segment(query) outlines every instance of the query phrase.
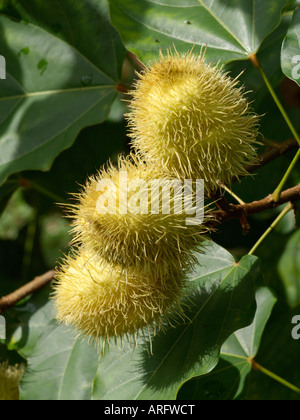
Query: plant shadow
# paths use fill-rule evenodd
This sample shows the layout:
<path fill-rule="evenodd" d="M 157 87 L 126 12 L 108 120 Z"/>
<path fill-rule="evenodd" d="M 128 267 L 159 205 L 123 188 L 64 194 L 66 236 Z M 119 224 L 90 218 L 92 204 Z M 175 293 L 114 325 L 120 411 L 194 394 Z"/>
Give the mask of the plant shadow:
<path fill-rule="evenodd" d="M 172 388 L 176 389 L 184 382 L 195 376 L 206 374 L 212 370 L 218 363 L 221 346 L 232 333 L 251 324 L 255 314 L 256 308 L 254 287 L 252 275 L 248 273 L 240 283 L 233 287 L 222 288 L 219 284 L 215 286 L 203 286 L 194 291 L 192 298 L 186 304 L 186 315 L 189 320 L 183 323 L 180 319 L 164 331 L 159 332 L 154 338 L 145 342 L 140 350 L 139 370 L 144 386 L 154 391 L 161 391 Z"/>

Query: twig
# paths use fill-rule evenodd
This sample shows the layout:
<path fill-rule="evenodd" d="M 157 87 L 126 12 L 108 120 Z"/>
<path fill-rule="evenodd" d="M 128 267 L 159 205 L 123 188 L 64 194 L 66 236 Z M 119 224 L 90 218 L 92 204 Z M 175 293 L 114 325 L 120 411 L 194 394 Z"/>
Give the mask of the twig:
<path fill-rule="evenodd" d="M 119 83 L 115 85 L 115 88 L 118 92 L 123 93 L 128 93 L 130 91 L 130 87 L 123 85 L 125 84 Z"/>
<path fill-rule="evenodd" d="M 294 158 L 288 168 L 286 172 L 281 181 L 275 190 L 272 195 L 273 195 L 274 201 L 278 201 L 280 197 L 281 192 L 285 185 L 289 177 L 294 169 L 300 158 L 300 148 L 299 148 Z"/>
<path fill-rule="evenodd" d="M 271 209 L 275 208 L 283 204 L 290 202 L 295 203 L 300 200 L 300 183 L 298 185 L 283 192 L 282 193 L 279 201 L 275 202 L 272 194 L 268 195 L 268 196 L 261 200 L 246 204 L 242 205 L 231 205 L 230 210 L 226 211 L 219 210 L 209 213 L 215 220 L 215 222 L 210 222 L 214 224 L 214 225 L 223 223 L 229 220 L 241 217 L 244 212 L 247 216 L 255 214 Z"/>
<path fill-rule="evenodd" d="M 289 382 L 270 371 L 257 363 L 253 358 L 250 358 L 249 361 L 251 364 L 253 369 L 260 372 L 264 374 L 270 378 L 278 382 L 284 386 L 299 394 L 300 394 L 300 389 Z"/>
<path fill-rule="evenodd" d="M 26 297 L 31 294 L 41 289 L 48 284 L 54 279 L 55 274 L 55 270 L 52 270 L 38 277 L 37 277 L 32 281 L 9 295 L 1 298 L 0 301 L 0 314 L 2 314 L 9 309 Z"/>
<path fill-rule="evenodd" d="M 209 192 L 209 197 L 221 211 L 225 211 L 225 212 L 229 210 L 231 205 L 230 204 L 223 195 L 220 190 L 213 193 Z"/>
<path fill-rule="evenodd" d="M 290 211 L 294 209 L 294 205 L 292 203 L 288 203 L 287 205 L 277 218 L 275 220 L 266 231 L 260 238 L 252 248 L 248 254 L 249 255 L 254 255 L 254 254 L 259 246 L 260 246 L 265 239 L 274 229 L 278 224 Z"/>

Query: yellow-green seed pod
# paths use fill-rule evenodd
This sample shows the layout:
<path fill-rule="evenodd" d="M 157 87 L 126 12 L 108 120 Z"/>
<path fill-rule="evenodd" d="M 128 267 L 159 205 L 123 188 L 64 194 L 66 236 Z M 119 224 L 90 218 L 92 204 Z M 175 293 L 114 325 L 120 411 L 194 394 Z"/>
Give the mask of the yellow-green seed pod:
<path fill-rule="evenodd" d="M 114 265 L 120 265 L 125 268 L 134 267 L 141 268 L 147 273 L 153 270 L 165 274 L 169 272 L 171 266 L 173 270 L 179 270 L 190 267 L 194 261 L 193 252 L 203 241 L 207 228 L 201 223 L 203 215 L 203 202 L 200 197 L 195 202 L 195 187 L 189 195 L 180 180 L 172 180 L 153 167 L 140 162 L 133 161 L 129 158 L 120 158 L 118 169 L 111 166 L 97 175 L 89 179 L 82 193 L 78 195 L 78 203 L 72 207 L 71 215 L 73 223 L 74 242 L 84 245 L 87 249 L 94 250 L 99 256 Z M 197 213 L 192 214 L 195 209 Z"/>
<path fill-rule="evenodd" d="M 19 384 L 25 370 L 24 366 L 20 366 L 18 365 L 12 366 L 5 362 L 0 364 L 0 400 L 4 401 L 8 401 L 19 400 Z"/>
<path fill-rule="evenodd" d="M 169 273 L 168 278 L 163 279 L 153 271 L 146 276 L 143 272 L 124 269 L 118 266 L 112 266 L 105 261 L 99 261 L 98 257 L 92 252 L 83 248 L 77 253 L 68 257 L 58 272 L 55 285 L 54 298 L 58 321 L 74 327 L 83 335 L 104 342 L 124 336 L 129 336 L 137 337 L 138 333 L 145 327 L 153 327 L 160 328 L 173 313 L 181 311 L 179 301 L 184 283 L 184 278 L 178 273 Z"/>
<path fill-rule="evenodd" d="M 165 57 L 161 53 L 160 60 L 156 62 L 142 74 L 140 74 L 134 90 L 130 93 L 133 98 L 130 105 L 130 111 L 127 115 L 131 131 L 132 143 L 137 152 L 146 160 L 181 178 L 204 179 L 207 191 L 213 191 L 218 187 L 217 181 L 230 185 L 232 178 L 247 175 L 244 165 L 257 163 L 257 154 L 255 148 L 258 131 L 258 118 L 251 109 L 242 89 L 236 79 L 232 79 L 217 68 L 205 63 L 203 56 L 196 57 L 192 54 L 181 55 L 168 53 Z"/>

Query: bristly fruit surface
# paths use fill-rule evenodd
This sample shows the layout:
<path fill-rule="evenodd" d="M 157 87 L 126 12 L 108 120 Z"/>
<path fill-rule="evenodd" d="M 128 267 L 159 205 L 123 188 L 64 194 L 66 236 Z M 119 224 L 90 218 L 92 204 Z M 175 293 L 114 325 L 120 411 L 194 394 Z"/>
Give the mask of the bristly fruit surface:
<path fill-rule="evenodd" d="M 256 142 L 258 134 L 258 117 L 251 109 L 241 87 L 238 87 L 238 80 L 232 79 L 217 68 L 205 63 L 203 55 L 196 57 L 191 53 L 183 55 L 168 52 L 166 56 L 160 55 L 160 60 L 140 74 L 134 90 L 129 93 L 133 98 L 130 105 L 130 111 L 127 115 L 133 145 L 137 153 L 148 162 L 158 165 L 171 174 L 184 179 L 205 179 L 206 191 L 213 191 L 218 188 L 217 181 L 229 185 L 233 177 L 238 178 L 247 174 L 244 165 L 257 163 Z"/>
<path fill-rule="evenodd" d="M 114 265 L 119 265 L 125 268 L 136 267 L 143 270 L 147 276 L 153 270 L 164 275 L 170 271 L 170 266 L 173 271 L 191 267 L 194 259 L 193 251 L 200 246 L 206 238 L 207 229 L 204 224 L 196 224 L 187 225 L 186 220 L 189 216 L 185 207 L 180 214 L 174 214 L 176 200 L 182 192 L 175 189 L 170 195 L 169 211 L 163 210 L 162 190 L 171 181 L 162 172 L 157 170 L 154 166 L 135 161 L 130 158 L 119 158 L 119 169 L 112 166 L 89 179 L 82 192 L 78 195 L 76 204 L 71 207 L 70 216 L 73 222 L 74 243 L 83 244 L 86 248 L 94 251 L 99 257 Z M 123 171 L 126 175 L 127 183 L 138 180 L 142 181 L 138 189 L 127 192 L 125 197 L 121 196 L 120 175 Z M 111 181 L 115 187 L 109 190 L 99 191 L 99 184 L 102 180 Z M 152 181 L 159 181 L 162 188 L 152 190 L 150 186 Z M 134 205 L 140 206 L 144 205 L 144 211 L 133 212 Z M 115 212 L 107 212 L 111 203 L 115 204 Z M 124 203 L 128 207 L 128 211 L 124 213 L 120 208 L 120 204 L 124 208 Z M 102 200 L 102 194 L 106 194 L 107 201 Z"/>
<path fill-rule="evenodd" d="M 118 266 L 112 266 L 105 261 L 99 261 L 98 257 L 92 252 L 83 248 L 72 255 L 68 256 L 58 272 L 53 295 L 58 320 L 77 329 L 83 335 L 99 341 L 108 342 L 112 340 L 124 337 L 137 337 L 144 327 L 152 329 L 160 329 L 172 317 L 181 312 L 180 301 L 183 286 L 185 282 L 182 273 L 170 273 L 164 280 L 153 271 L 146 276 L 144 272 L 125 269 Z"/>

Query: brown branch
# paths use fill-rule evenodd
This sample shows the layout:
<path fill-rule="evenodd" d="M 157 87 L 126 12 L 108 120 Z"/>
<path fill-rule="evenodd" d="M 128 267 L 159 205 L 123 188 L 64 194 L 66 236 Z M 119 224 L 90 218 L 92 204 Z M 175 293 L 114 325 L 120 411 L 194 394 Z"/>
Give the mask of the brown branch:
<path fill-rule="evenodd" d="M 216 222 L 211 222 L 213 225 L 220 224 L 232 219 L 239 218 L 244 214 L 247 216 L 255 214 L 271 209 L 275 208 L 285 203 L 291 202 L 295 203 L 300 200 L 300 183 L 298 185 L 283 192 L 278 202 L 275 202 L 273 197 L 271 194 L 261 200 L 246 204 L 242 205 L 231 205 L 230 210 L 226 211 L 219 210 L 210 213 L 210 214 Z"/>
<path fill-rule="evenodd" d="M 225 212 L 229 210 L 231 205 L 230 204 L 227 200 L 223 194 L 220 190 L 219 190 L 214 193 L 209 192 L 209 197 L 215 204 L 220 210 L 225 211 Z"/>
<path fill-rule="evenodd" d="M 130 91 L 130 87 L 123 85 L 125 84 L 119 83 L 115 85 L 115 88 L 118 92 L 123 93 L 128 93 Z"/>
<path fill-rule="evenodd" d="M 31 282 L 25 285 L 19 289 L 7 296 L 0 298 L 0 314 L 2 314 L 9 309 L 26 297 L 31 294 L 41 289 L 53 280 L 55 275 L 55 270 L 52 270 L 38 277 L 37 277 Z"/>
<path fill-rule="evenodd" d="M 220 190 L 215 193 L 209 193 L 209 197 L 214 203 L 218 208 L 220 210 L 225 213 L 231 210 L 232 203 L 231 205 L 226 199 L 222 192 Z M 246 235 L 250 230 L 251 229 L 249 224 L 245 213 L 243 213 L 240 218 L 240 222 L 243 230 L 244 235 Z"/>

